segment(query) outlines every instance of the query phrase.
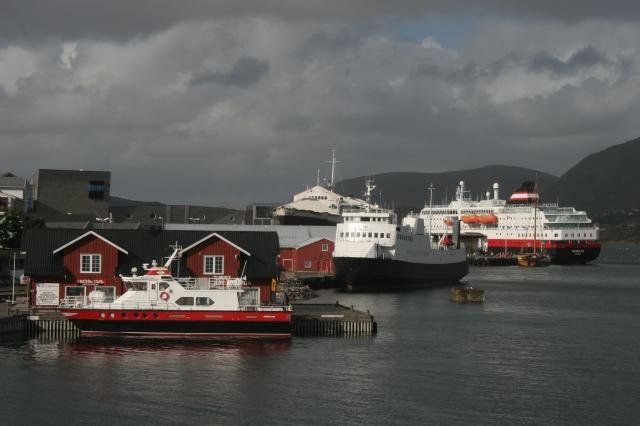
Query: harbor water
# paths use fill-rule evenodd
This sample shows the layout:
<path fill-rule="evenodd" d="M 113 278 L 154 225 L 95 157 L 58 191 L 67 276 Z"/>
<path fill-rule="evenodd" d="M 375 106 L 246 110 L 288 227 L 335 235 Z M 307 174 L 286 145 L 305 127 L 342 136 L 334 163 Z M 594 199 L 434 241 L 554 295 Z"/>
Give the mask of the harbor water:
<path fill-rule="evenodd" d="M 501 267 L 473 268 L 465 281 L 486 291 L 484 304 L 450 304 L 448 287 L 392 293 L 348 294 L 323 289 L 312 303 L 339 303 L 373 313 L 378 324 L 377 336 L 352 338 L 295 337 L 288 341 L 236 341 L 105 340 L 82 338 L 63 340 L 4 338 L 0 343 L 2 382 L 0 389 L 0 424 L 12 425 L 83 424 L 103 425 L 262 424 L 381 424 L 639 424 L 640 413 L 640 247 L 631 245 L 606 246 L 597 262 L 591 265 L 538 268 Z"/>

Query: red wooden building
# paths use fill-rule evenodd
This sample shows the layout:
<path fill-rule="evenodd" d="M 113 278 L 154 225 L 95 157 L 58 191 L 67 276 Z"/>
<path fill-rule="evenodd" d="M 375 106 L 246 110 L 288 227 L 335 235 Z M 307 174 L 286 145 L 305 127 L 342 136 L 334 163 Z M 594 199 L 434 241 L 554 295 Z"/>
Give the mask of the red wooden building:
<path fill-rule="evenodd" d="M 260 287 L 262 302 L 269 302 L 271 297 L 271 283 L 278 275 L 277 260 L 279 249 L 277 233 L 271 232 L 222 232 L 123 230 L 100 230 L 32 229 L 24 232 L 23 247 L 27 252 L 24 270 L 30 281 L 30 301 L 34 307 L 58 306 L 60 300 L 71 292 L 84 291 L 86 295 L 97 286 L 112 288 L 115 297 L 123 292 L 123 285 L 119 275 L 130 275 L 132 266 L 140 269 L 144 263 L 163 262 L 172 250 L 170 246 L 176 244 L 183 247 L 181 259 L 172 265 L 173 275 L 198 279 L 245 276 L 252 286 Z"/>
<path fill-rule="evenodd" d="M 298 272 L 308 272 L 333 274 L 333 267 L 332 256 L 334 249 L 334 243 L 331 239 L 319 237 L 307 240 L 293 247 L 282 247 L 280 253 L 280 265 L 283 271 Z"/>

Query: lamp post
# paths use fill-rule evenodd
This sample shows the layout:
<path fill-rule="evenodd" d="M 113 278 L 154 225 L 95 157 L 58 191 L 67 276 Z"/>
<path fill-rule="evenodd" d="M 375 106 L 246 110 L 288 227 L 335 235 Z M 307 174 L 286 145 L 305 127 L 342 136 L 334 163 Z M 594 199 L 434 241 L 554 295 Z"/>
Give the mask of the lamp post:
<path fill-rule="evenodd" d="M 101 222 L 101 229 L 104 229 L 104 223 L 108 221 L 110 223 L 111 223 L 111 219 L 110 216 L 105 216 L 107 217 L 96 217 L 95 219 L 100 222 Z"/>
<path fill-rule="evenodd" d="M 16 252 L 14 249 L 13 254 L 13 266 L 12 285 L 12 295 L 11 302 L 14 303 L 15 303 L 15 286 L 16 266 Z"/>
<path fill-rule="evenodd" d="M 12 284 L 12 293 L 11 302 L 15 304 L 15 290 L 16 270 L 16 250 L 14 250 L 13 253 L 13 263 Z M 23 251 L 20 252 L 21 255 L 25 255 L 27 253 Z"/>

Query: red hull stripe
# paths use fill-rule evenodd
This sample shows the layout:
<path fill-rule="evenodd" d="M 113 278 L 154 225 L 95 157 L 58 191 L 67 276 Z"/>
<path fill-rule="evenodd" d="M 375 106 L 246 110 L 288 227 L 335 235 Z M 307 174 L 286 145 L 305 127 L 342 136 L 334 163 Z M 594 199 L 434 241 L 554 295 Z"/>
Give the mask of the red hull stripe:
<path fill-rule="evenodd" d="M 121 336 L 161 338 L 168 337 L 178 337 L 182 338 L 187 337 L 192 337 L 196 338 L 205 337 L 245 337 L 268 338 L 291 338 L 291 333 L 182 333 L 160 332 L 119 332 L 97 331 L 87 331 L 83 330 L 80 335 L 93 336 Z"/>
<path fill-rule="evenodd" d="M 246 311 L 181 311 L 147 310 L 70 309 L 60 309 L 61 313 L 70 320 L 125 321 L 151 321 L 193 322 L 191 321 L 206 322 L 291 322 L 291 312 L 268 312 Z"/>
<path fill-rule="evenodd" d="M 586 241 L 582 240 L 578 242 L 578 240 L 572 241 L 561 241 L 537 240 L 535 243 L 535 247 L 541 247 L 551 249 L 573 249 L 596 248 L 600 248 L 601 244 L 596 241 Z M 534 240 L 520 239 L 489 239 L 487 243 L 488 248 L 500 249 L 509 248 L 528 248 L 534 246 Z"/>

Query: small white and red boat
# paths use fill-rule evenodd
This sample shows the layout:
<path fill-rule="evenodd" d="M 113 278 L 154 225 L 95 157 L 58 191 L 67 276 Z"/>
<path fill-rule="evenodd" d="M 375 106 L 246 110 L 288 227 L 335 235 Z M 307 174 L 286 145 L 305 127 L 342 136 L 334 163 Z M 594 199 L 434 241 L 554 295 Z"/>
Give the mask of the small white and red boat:
<path fill-rule="evenodd" d="M 222 337 L 226 336 L 249 337 L 291 337 L 291 305 L 264 306 L 260 304 L 260 289 L 248 286 L 244 279 L 223 277 L 204 281 L 192 279 L 175 279 L 171 274 L 169 266 L 177 254 L 176 249 L 164 266 L 157 266 L 154 261 L 151 267 L 143 265 L 146 274 L 138 276 L 134 269 L 130 277 L 121 276 L 126 291 L 114 300 L 106 300 L 106 294 L 98 289 L 91 292 L 88 296 L 68 297 L 62 300 L 59 311 L 80 329 L 82 335 L 107 336 L 111 335 L 171 337 Z"/>

